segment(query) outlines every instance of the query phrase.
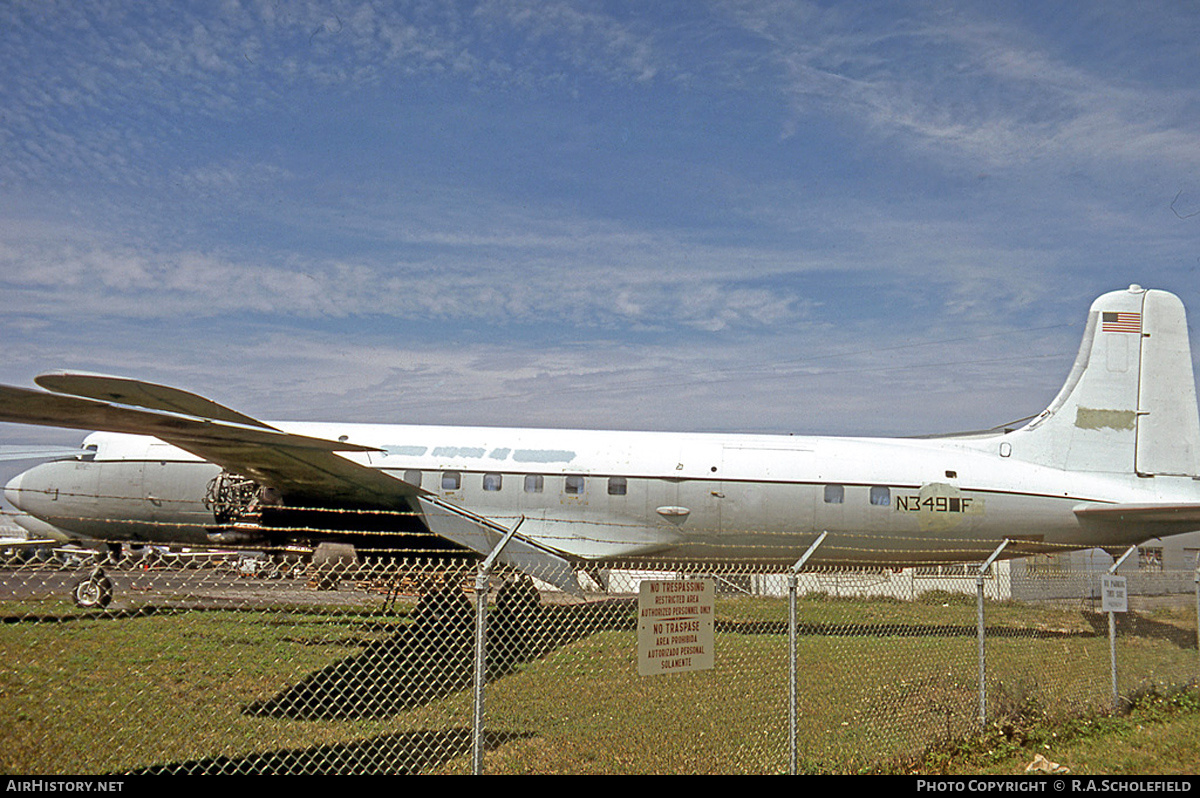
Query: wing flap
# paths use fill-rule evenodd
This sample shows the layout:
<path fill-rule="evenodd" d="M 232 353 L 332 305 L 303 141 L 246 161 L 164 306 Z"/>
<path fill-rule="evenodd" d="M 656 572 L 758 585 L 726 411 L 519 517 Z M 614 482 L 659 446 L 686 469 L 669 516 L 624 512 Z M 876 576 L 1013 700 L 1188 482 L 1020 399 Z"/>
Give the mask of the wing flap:
<path fill-rule="evenodd" d="M 488 555 L 508 532 L 504 527 L 491 520 L 430 496 L 419 499 L 420 506 L 430 530 L 436 534 L 483 555 Z M 504 547 L 497 559 L 512 566 L 525 573 L 575 595 L 581 592 L 575 569 L 568 560 L 555 551 L 516 533 Z"/>

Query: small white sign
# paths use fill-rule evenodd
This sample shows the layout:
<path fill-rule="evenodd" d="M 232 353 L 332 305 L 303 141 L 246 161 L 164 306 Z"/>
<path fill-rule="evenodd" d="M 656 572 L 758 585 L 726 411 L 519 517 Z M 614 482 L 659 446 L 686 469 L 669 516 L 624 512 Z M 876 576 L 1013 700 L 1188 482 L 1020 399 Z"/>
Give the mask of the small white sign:
<path fill-rule="evenodd" d="M 1126 577 L 1113 575 L 1101 575 L 1102 612 L 1128 612 L 1126 585 Z"/>
<path fill-rule="evenodd" d="M 711 669 L 714 665 L 714 581 L 709 579 L 642 580 L 639 591 L 638 626 L 639 674 L 645 676 Z"/>

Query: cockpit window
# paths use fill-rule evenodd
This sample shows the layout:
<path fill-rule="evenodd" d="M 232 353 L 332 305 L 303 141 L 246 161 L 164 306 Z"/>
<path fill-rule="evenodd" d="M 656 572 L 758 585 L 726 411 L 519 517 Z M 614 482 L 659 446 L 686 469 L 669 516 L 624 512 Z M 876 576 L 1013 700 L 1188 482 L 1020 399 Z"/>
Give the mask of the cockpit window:
<path fill-rule="evenodd" d="M 88 444 L 84 446 L 83 445 L 81 453 L 78 455 L 78 459 L 84 461 L 92 461 L 96 458 L 98 450 L 98 444 Z"/>

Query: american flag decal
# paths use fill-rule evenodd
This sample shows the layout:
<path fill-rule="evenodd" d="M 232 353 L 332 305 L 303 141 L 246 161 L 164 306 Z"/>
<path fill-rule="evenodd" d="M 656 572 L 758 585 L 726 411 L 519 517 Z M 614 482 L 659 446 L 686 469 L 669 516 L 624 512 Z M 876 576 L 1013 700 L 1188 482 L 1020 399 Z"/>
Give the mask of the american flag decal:
<path fill-rule="evenodd" d="M 1102 332 L 1133 333 L 1141 333 L 1141 314 L 1134 312 L 1102 312 Z"/>

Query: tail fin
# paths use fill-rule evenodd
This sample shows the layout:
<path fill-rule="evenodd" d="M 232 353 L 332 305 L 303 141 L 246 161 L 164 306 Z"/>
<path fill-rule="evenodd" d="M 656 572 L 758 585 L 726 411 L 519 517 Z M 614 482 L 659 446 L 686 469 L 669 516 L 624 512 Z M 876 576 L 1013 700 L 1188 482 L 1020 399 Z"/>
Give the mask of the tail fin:
<path fill-rule="evenodd" d="M 1127 290 L 1108 293 L 1097 299 L 1091 307 L 1078 356 L 1063 388 L 1048 408 L 1027 426 L 1008 437 L 1013 457 L 1072 471 L 1131 473 L 1143 475 L 1200 475 L 1200 429 L 1186 318 L 1182 302 L 1171 293 L 1133 286 Z"/>

